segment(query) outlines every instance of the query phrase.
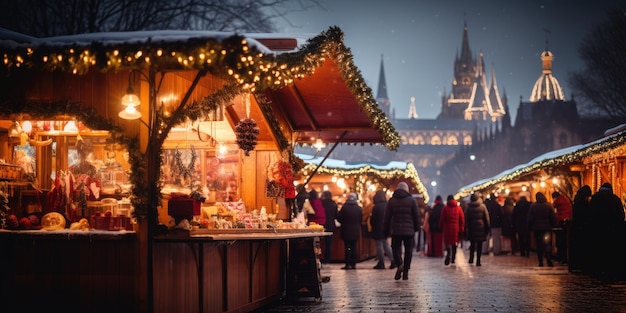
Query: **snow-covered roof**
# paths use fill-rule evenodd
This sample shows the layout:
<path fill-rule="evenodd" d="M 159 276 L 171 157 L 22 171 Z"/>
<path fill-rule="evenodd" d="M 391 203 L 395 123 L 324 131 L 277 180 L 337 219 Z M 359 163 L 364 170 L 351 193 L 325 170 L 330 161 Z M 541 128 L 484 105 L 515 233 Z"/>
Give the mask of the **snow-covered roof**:
<path fill-rule="evenodd" d="M 324 124 L 331 119 L 322 120 L 328 112 L 319 97 L 328 97 L 328 90 L 333 90 L 332 98 L 341 102 L 329 101 L 335 105 L 334 111 L 347 110 L 351 113 L 350 120 L 341 126 L 351 130 L 342 139 L 347 142 L 357 142 L 382 143 L 393 151 L 398 148 L 400 139 L 394 127 L 380 108 L 354 62 L 350 51 L 343 43 L 343 32 L 337 27 L 332 27 L 327 31 L 313 37 L 305 38 L 303 34 L 295 35 L 256 33 L 239 34 L 228 32 L 168 30 L 94 33 L 42 38 L 28 38 L 7 30 L 0 30 L 0 76 L 23 68 L 38 71 L 60 71 L 80 75 L 96 70 L 101 72 L 146 69 L 160 72 L 173 71 L 205 71 L 234 83 L 251 92 L 297 88 L 297 99 L 291 96 L 292 92 L 274 92 L 274 102 L 282 105 L 282 112 L 295 112 L 294 106 L 316 108 L 322 113 L 316 115 L 310 111 L 317 123 L 314 132 L 323 136 L 327 143 L 338 137 L 335 125 Z M 311 138 L 308 129 L 296 131 L 300 136 Z M 280 146 L 287 146 L 286 140 L 280 140 Z M 296 138 L 297 142 L 304 142 L 303 138 Z M 276 134 L 281 131 L 276 126 Z"/>
<path fill-rule="evenodd" d="M 358 163 L 351 164 L 346 162 L 345 160 L 332 159 L 328 158 L 324 161 L 324 157 L 317 157 L 305 154 L 300 154 L 296 153 L 296 157 L 297 156 L 307 163 L 311 163 L 317 165 L 321 164 L 323 161 L 323 166 L 327 168 L 339 169 L 343 169 L 347 170 L 352 169 L 357 169 L 365 167 L 370 167 L 379 170 L 406 170 L 409 163 L 405 162 L 397 161 L 391 161 L 386 164 Z"/>
<path fill-rule="evenodd" d="M 419 193 L 423 195 L 426 202 L 430 199 L 425 187 L 421 181 L 417 172 L 413 164 L 409 162 L 395 161 L 391 161 L 386 164 L 360 163 L 352 164 L 342 160 L 327 158 L 313 156 L 306 154 L 300 154 L 296 153 L 295 155 L 306 163 L 312 168 L 319 166 L 317 173 L 339 173 L 342 175 L 358 175 L 362 174 L 375 175 L 379 177 L 387 179 L 392 178 L 404 178 L 410 181 Z"/>
<path fill-rule="evenodd" d="M 112 46 L 158 44 L 172 43 L 193 41 L 212 40 L 220 41 L 235 36 L 240 36 L 246 39 L 250 45 L 255 47 L 264 53 L 272 53 L 277 52 L 268 48 L 257 40 L 260 39 L 280 39 L 282 38 L 293 39 L 297 41 L 297 47 L 304 45 L 308 39 L 316 36 L 309 34 L 301 34 L 295 35 L 271 33 L 246 33 L 240 34 L 231 32 L 177 30 L 127 31 L 129 32 L 102 32 L 39 38 L 25 35 L 4 28 L 0 28 L 0 47 L 12 49 L 20 47 L 29 47 L 35 49 L 42 46 L 53 47 L 62 47 L 66 46 L 77 47 L 82 47 L 91 46 L 96 43 L 102 46 Z M 296 48 L 289 51 L 279 51 L 279 53 L 290 52 L 296 51 Z"/>
<path fill-rule="evenodd" d="M 588 156 L 606 151 L 615 147 L 626 144 L 626 130 L 624 125 L 621 125 L 605 132 L 609 134 L 602 138 L 583 144 L 576 145 L 548 152 L 533 159 L 526 163 L 518 165 L 510 169 L 504 171 L 492 177 L 477 181 L 473 183 L 460 188 L 457 195 L 462 197 L 477 190 L 484 190 L 494 186 L 499 183 L 510 181 L 514 180 L 524 175 L 535 171 L 542 168 L 574 163 L 579 161 Z"/>

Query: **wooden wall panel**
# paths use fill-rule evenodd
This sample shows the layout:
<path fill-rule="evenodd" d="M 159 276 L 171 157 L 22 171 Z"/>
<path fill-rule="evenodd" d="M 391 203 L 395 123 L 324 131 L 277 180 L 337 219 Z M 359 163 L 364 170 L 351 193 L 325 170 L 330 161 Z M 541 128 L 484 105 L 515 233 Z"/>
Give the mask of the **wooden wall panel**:
<path fill-rule="evenodd" d="M 226 255 L 227 265 L 227 278 L 226 282 L 227 302 L 227 306 L 229 310 L 243 306 L 249 303 L 251 298 L 250 284 L 251 242 L 247 241 L 240 241 L 228 246 Z"/>
<path fill-rule="evenodd" d="M 221 312 L 225 310 L 225 282 L 226 272 L 225 274 L 226 265 L 224 261 L 226 246 L 222 245 L 217 245 L 210 243 L 203 243 L 204 255 L 203 294 L 203 312 Z"/>
<path fill-rule="evenodd" d="M 7 253 L 3 252 L 1 265 L 3 269 L 0 300 L 7 312 L 21 312 L 26 304 L 29 311 L 47 311 L 57 303 L 61 303 L 68 310 L 84 310 L 94 312 L 136 312 L 138 308 L 138 286 L 136 282 L 135 263 L 137 259 L 136 239 L 97 240 L 92 235 L 77 239 L 64 235 L 58 235 L 52 232 L 44 236 L 32 236 L 7 232 L 0 234 L 0 244 Z"/>
<path fill-rule="evenodd" d="M 160 243 L 154 245 L 154 269 L 153 267 L 154 275 L 153 287 L 154 295 L 154 312 L 199 312 L 198 295 L 198 273 L 197 246 L 192 244 L 178 243 Z"/>

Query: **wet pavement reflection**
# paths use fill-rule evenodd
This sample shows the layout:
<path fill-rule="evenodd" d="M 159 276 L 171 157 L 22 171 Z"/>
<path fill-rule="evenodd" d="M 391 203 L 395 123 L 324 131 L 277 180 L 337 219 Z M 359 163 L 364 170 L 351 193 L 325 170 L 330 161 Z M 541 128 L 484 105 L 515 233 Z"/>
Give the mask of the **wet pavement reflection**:
<path fill-rule="evenodd" d="M 530 258 L 517 255 L 483 255 L 481 268 L 467 262 L 468 251 L 459 249 L 455 265 L 445 266 L 442 257 L 426 257 L 415 251 L 408 280 L 394 280 L 395 269 L 373 270 L 376 261 L 372 259 L 357 264 L 356 270 L 341 270 L 341 263 L 323 264 L 320 275 L 330 277 L 330 281 L 322 284 L 323 295 L 321 301 L 308 298 L 286 300 L 255 312 L 453 312 L 626 312 L 626 282 L 600 280 L 586 275 L 569 273 L 567 266 L 555 262 L 555 267 L 538 267 L 536 255 L 532 252 Z"/>

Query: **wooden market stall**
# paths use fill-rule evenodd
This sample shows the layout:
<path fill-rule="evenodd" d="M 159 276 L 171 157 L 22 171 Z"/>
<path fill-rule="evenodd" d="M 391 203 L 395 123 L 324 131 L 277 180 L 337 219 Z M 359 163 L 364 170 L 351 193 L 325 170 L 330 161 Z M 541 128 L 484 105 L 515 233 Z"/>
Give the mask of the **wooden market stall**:
<path fill-rule="evenodd" d="M 405 182 L 409 185 L 409 189 L 412 194 L 421 194 L 428 203 L 429 196 L 425 187 L 422 183 L 413 164 L 409 162 L 392 161 L 385 164 L 363 163 L 350 163 L 340 160 L 301 154 L 297 154 L 307 165 L 300 171 L 301 177 L 295 181 L 300 184 L 306 184 L 308 189 L 314 189 L 320 191 L 329 190 L 333 196 L 333 200 L 338 203 L 339 207 L 345 202 L 349 193 L 353 192 L 359 194 L 359 203 L 364 209 L 364 217 L 361 229 L 361 238 L 358 242 L 357 251 L 357 259 L 361 261 L 376 257 L 376 251 L 375 242 L 367 230 L 366 218 L 371 212 L 373 206 L 372 197 L 376 190 L 385 190 L 390 198 L 398 183 Z M 342 262 L 344 258 L 344 247 L 339 233 L 341 228 L 334 230 L 335 234 L 332 238 L 332 251 L 330 260 L 334 262 Z"/>
<path fill-rule="evenodd" d="M 259 34 L 239 35 L 230 33 L 167 31 L 90 34 L 38 39 L 0 30 L 0 53 L 3 57 L 0 81 L 0 151 L 6 173 L 2 190 L 9 200 L 1 212 L 20 219 L 36 216 L 46 225 L 42 231 L 22 222 L 0 230 L 0 243 L 7 252 L 0 261 L 0 278 L 2 302 L 15 311 L 24 303 L 30 302 L 30 309 L 48 309 L 47 305 L 71 294 L 74 305 L 99 311 L 170 312 L 244 312 L 291 294 L 304 283 L 294 278 L 293 258 L 304 258 L 315 267 L 318 263 L 307 255 L 293 253 L 302 241 L 305 247 L 324 232 L 292 224 L 288 212 L 289 194 L 267 194 L 267 187 L 276 177 L 268 173 L 269 162 L 287 164 L 296 172 L 302 162 L 293 154 L 293 145 L 315 141 L 382 144 L 395 151 L 399 144 L 399 137 L 377 104 L 343 43 L 343 33 L 336 27 L 312 38 Z M 316 290 L 304 294 L 320 298 L 321 286 Z M 31 302 L 35 290 L 38 303 Z M 291 176 L 279 176 L 290 183 Z"/>
<path fill-rule="evenodd" d="M 466 197 L 475 191 L 485 194 L 511 194 L 515 197 L 524 194 L 533 202 L 537 192 L 543 192 L 550 201 L 552 192 L 556 191 L 573 201 L 576 192 L 584 185 L 590 186 L 592 193 L 597 192 L 604 183 L 610 183 L 614 194 L 620 198 L 623 206 L 626 200 L 626 125 L 621 125 L 605 132 L 605 136 L 590 142 L 546 153 L 526 163 L 505 171 L 493 177 L 476 182 L 460 189 L 456 196 L 460 198 Z M 570 271 L 580 271 L 580 258 L 597 258 L 598 256 L 586 255 L 584 251 L 574 256 L 568 255 Z M 626 262 L 626 255 L 618 251 L 626 251 L 626 241 L 620 238 L 620 246 L 614 248 L 619 252 L 614 254 L 613 258 L 619 258 L 619 264 Z M 615 229 L 616 233 L 626 234 L 626 221 L 619 221 L 615 224 L 621 224 L 621 229 Z M 611 274 L 615 277 L 626 277 L 626 268 L 623 268 Z M 569 247 L 576 245 L 577 236 L 570 236 Z M 573 223 L 581 222 L 574 217 Z"/>

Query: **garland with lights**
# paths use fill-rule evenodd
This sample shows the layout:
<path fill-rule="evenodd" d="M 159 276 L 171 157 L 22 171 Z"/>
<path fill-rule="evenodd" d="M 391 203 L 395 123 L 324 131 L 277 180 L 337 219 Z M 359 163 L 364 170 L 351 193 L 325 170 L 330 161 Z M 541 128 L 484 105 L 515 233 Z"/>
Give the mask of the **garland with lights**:
<path fill-rule="evenodd" d="M 288 76 L 288 72 L 295 68 L 302 69 L 301 72 L 296 74 L 294 78 L 300 78 L 306 75 L 311 75 L 315 68 L 319 67 L 325 62 L 327 57 L 333 58 L 340 70 L 341 75 L 344 81 L 350 90 L 357 98 L 363 112 L 367 114 L 374 128 L 382 135 L 384 143 L 390 150 L 397 151 L 400 143 L 399 135 L 387 117 L 378 105 L 374 97 L 371 89 L 366 83 L 361 74 L 360 70 L 354 65 L 352 52 L 343 43 L 343 32 L 336 26 L 328 28 L 329 30 L 313 38 L 308 40 L 306 45 L 296 53 L 281 54 L 277 56 L 277 63 L 286 65 L 280 74 Z"/>
<path fill-rule="evenodd" d="M 271 105 L 271 102 L 265 94 L 261 93 L 256 93 L 255 98 L 259 106 L 262 113 L 277 141 L 278 147 L 282 151 L 290 147 L 289 142 L 281 130 L 281 126 Z"/>
<path fill-rule="evenodd" d="M 347 169 L 334 167 L 320 166 L 317 170 L 317 174 L 324 174 L 344 176 L 351 176 L 355 177 L 360 176 L 376 176 L 385 179 L 406 178 L 412 181 L 418 192 L 423 195 L 425 202 L 429 202 L 429 196 L 427 190 L 421 181 L 417 172 L 413 164 L 408 162 L 406 169 L 379 169 L 369 164 L 365 164 L 360 167 Z M 318 165 L 314 163 L 309 163 L 301 170 L 305 172 L 315 170 Z"/>
<path fill-rule="evenodd" d="M 129 154 L 129 160 L 131 167 L 131 171 L 129 179 L 133 186 L 131 190 L 131 203 L 134 207 L 133 216 L 137 218 L 143 218 L 147 216 L 148 209 L 147 203 L 141 199 L 147 199 L 149 195 L 146 188 L 140 188 L 145 183 L 143 177 L 146 170 L 144 155 L 140 151 L 138 138 L 132 138 L 124 134 L 119 126 L 114 124 L 111 119 L 103 117 L 91 106 L 83 106 L 79 103 L 63 101 L 57 102 L 30 102 L 19 104 L 0 103 L 0 111 L 5 116 L 10 117 L 28 114 L 29 118 L 36 119 L 52 120 L 61 117 L 71 116 L 93 130 L 101 130 L 108 131 L 113 141 L 125 146 Z M 160 193 L 156 195 L 151 196 L 160 201 Z"/>
<path fill-rule="evenodd" d="M 102 72 L 130 69 L 151 69 L 155 71 L 178 70 L 202 70 L 234 82 L 239 86 L 251 92 L 261 91 L 267 88 L 277 89 L 293 83 L 297 79 L 310 75 L 329 58 L 333 59 L 340 69 L 344 82 L 356 97 L 362 111 L 367 114 L 374 128 L 382 135 L 385 145 L 394 152 L 399 147 L 400 139 L 392 124 L 378 106 L 372 94 L 371 88 L 367 86 L 358 68 L 354 65 L 352 53 L 343 43 L 343 32 L 336 26 L 311 39 L 298 52 L 275 55 L 262 53 L 254 46 L 250 46 L 244 37 L 235 35 L 216 40 L 214 34 L 200 35 L 196 32 L 189 34 L 190 38 L 183 40 L 153 40 L 149 31 L 140 39 L 91 41 L 86 45 L 84 35 L 74 35 L 77 39 L 73 44 L 69 35 L 60 43 L 49 37 L 34 43 L 0 43 L 0 50 L 3 60 L 0 66 L 0 74 L 8 74 L 13 70 L 24 68 L 49 71 L 59 70 L 75 74 L 84 74 L 93 68 Z M 156 30 L 152 36 L 159 36 Z"/>
<path fill-rule="evenodd" d="M 362 76 L 354 64 L 350 50 L 343 45 L 343 32 L 337 27 L 332 27 L 328 30 L 313 38 L 298 52 L 275 55 L 262 53 L 254 46 L 250 46 L 245 38 L 235 35 L 216 40 L 214 34 L 200 35 L 183 40 L 153 40 L 149 31 L 142 39 L 86 41 L 83 35 L 75 35 L 76 39 L 73 43 L 70 36 L 64 36 L 64 41 L 57 41 L 53 38 L 46 38 L 33 43 L 19 43 L 8 41 L 0 43 L 0 52 L 3 61 L 0 65 L 0 74 L 10 76 L 12 72 L 24 69 L 39 71 L 62 71 L 78 75 L 87 73 L 91 68 L 102 72 L 132 69 L 149 69 L 153 71 L 188 70 L 200 70 L 198 77 L 208 72 L 224 79 L 228 83 L 210 96 L 186 105 L 179 106 L 170 118 L 160 109 L 156 113 L 153 134 L 149 140 L 157 146 L 151 153 L 161 154 L 160 147 L 173 125 L 178 125 L 187 118 L 195 120 L 214 109 L 217 104 L 227 103 L 244 90 L 254 93 L 269 88 L 276 89 L 291 84 L 295 80 L 311 74 L 330 57 L 337 63 L 344 81 L 372 122 L 373 127 L 382 135 L 385 145 L 394 152 L 399 146 L 400 138 L 392 125 L 378 106 Z M 160 203 L 161 197 L 159 182 L 145 182 L 147 168 L 146 153 L 141 152 L 138 139 L 124 135 L 121 128 L 109 119 L 101 117 L 93 108 L 73 103 L 48 103 L 48 104 L 0 105 L 0 109 L 7 114 L 27 113 L 33 116 L 40 115 L 47 118 L 71 115 L 91 129 L 109 131 L 113 140 L 125 146 L 130 155 L 132 192 L 131 201 L 135 209 L 134 216 L 141 218 L 147 216 L 148 206 Z M 247 156 L 256 144 L 255 127 L 247 121 L 240 124 L 240 138 Z M 268 118 L 272 130 L 278 139 L 281 150 L 287 149 L 278 122 Z M 266 119 L 270 114 L 265 107 L 263 111 Z M 297 163 L 291 162 L 295 169 Z"/>
<path fill-rule="evenodd" d="M 616 149 L 622 146 L 626 145 L 626 132 L 620 132 L 620 133 L 600 139 L 584 145 L 581 148 L 574 151 L 528 164 L 528 165 L 506 171 L 504 173 L 486 180 L 480 181 L 468 186 L 462 187 L 459 191 L 456 196 L 462 198 L 476 191 L 486 190 L 498 184 L 511 181 L 528 174 L 547 168 L 553 168 L 578 162 L 586 158 L 606 152 L 606 151 Z"/>

